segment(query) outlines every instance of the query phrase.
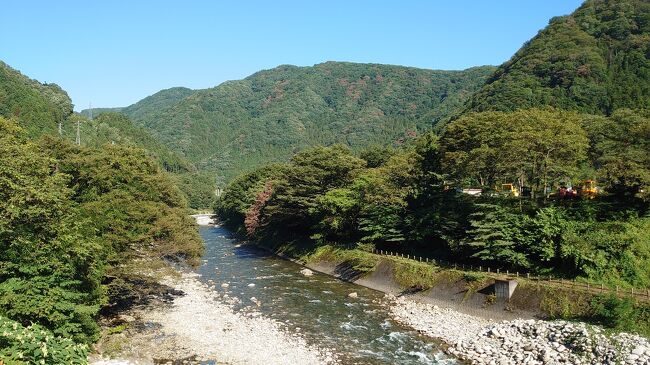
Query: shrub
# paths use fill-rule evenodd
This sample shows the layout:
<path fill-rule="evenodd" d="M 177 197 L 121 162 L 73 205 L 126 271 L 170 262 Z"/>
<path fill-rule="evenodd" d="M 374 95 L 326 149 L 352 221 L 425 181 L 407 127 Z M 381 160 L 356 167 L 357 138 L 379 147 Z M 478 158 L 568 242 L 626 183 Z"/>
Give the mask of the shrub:
<path fill-rule="evenodd" d="M 605 326 L 613 329 L 622 330 L 629 330 L 635 328 L 635 314 L 634 301 L 629 298 L 618 298 L 613 294 L 608 295 L 597 296 L 592 299 L 591 304 L 592 315 L 595 320 Z"/>
<path fill-rule="evenodd" d="M 16 322 L 4 317 L 0 317 L 0 360 L 4 361 L 8 365 L 49 364 L 67 364 L 72 365 L 87 364 L 88 346 L 84 344 L 77 344 L 70 339 L 55 336 L 43 327 L 37 324 L 25 327 Z"/>

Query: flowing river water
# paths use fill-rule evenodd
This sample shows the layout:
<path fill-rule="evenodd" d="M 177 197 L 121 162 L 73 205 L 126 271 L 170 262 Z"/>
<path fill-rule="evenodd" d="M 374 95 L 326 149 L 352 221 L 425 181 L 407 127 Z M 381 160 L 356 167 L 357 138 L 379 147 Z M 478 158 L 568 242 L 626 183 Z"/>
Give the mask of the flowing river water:
<path fill-rule="evenodd" d="M 214 289 L 240 300 L 234 310 L 240 310 L 252 305 L 263 315 L 285 324 L 289 331 L 300 333 L 311 344 L 332 349 L 343 364 L 452 364 L 457 363 L 440 351 L 437 343 L 393 321 L 382 302 L 384 294 L 370 289 L 338 280 L 329 276 L 317 273 L 308 277 L 299 273 L 302 267 L 289 261 L 278 258 L 254 247 L 240 244 L 224 227 L 201 227 L 200 232 L 207 246 L 203 263 L 198 270 L 202 281 L 216 284 Z M 357 298 L 347 297 L 350 292 L 359 293 Z M 250 299 L 254 297 L 259 302 L 259 308 Z M 227 282 L 228 288 L 220 287 Z"/>

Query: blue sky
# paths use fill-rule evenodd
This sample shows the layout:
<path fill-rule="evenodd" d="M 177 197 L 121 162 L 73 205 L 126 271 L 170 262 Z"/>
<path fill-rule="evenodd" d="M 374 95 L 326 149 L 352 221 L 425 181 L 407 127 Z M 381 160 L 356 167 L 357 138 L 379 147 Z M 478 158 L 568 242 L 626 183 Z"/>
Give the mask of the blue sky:
<path fill-rule="evenodd" d="M 87 1 L 53 1 L 3 0 L 0 28 L 0 59 L 27 75 L 40 81 L 57 83 L 69 93 L 78 110 L 88 107 L 90 101 L 94 107 L 126 106 L 162 89 L 177 86 L 196 88 L 212 87 L 226 80 L 239 79 L 257 71 L 282 64 L 311 65 L 329 60 L 394 64 L 433 69 L 458 69 L 487 64 L 497 65 L 505 61 L 526 41 L 546 25 L 551 17 L 570 13 L 582 3 L 577 0 L 543 0 L 367 1 L 363 0 L 291 1 L 280 0 L 268 1 L 129 1 L 123 0 Z"/>

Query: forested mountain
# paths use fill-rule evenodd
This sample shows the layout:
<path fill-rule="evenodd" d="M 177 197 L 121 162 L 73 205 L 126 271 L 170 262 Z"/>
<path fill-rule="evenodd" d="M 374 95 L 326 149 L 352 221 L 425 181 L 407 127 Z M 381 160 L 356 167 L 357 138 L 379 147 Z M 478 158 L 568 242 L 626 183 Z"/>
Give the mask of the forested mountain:
<path fill-rule="evenodd" d="M 650 3 L 646 0 L 588 0 L 570 16 L 557 18 L 496 71 L 459 113 L 452 115 L 442 127 L 396 149 L 373 148 L 357 154 L 344 146 L 316 147 L 297 152 L 288 163 L 264 166 L 233 179 L 216 202 L 216 211 L 223 223 L 235 228 L 255 242 L 286 252 L 319 252 L 322 248 L 370 250 L 379 249 L 467 264 L 480 265 L 595 282 L 602 286 L 646 288 L 650 285 L 650 43 Z M 609 309 L 612 321 L 607 324 L 597 306 L 582 313 L 610 327 L 648 334 L 650 319 L 646 307 L 614 298 Z M 434 120 L 445 112 L 424 115 L 400 114 L 410 121 Z M 367 267 L 352 254 L 349 263 L 355 267 Z M 395 105 L 379 98 L 381 110 Z M 574 317 L 563 303 L 561 316 Z M 476 196 L 463 193 L 464 188 L 475 188 Z M 622 306 L 632 308 L 624 314 Z"/>
<path fill-rule="evenodd" d="M 100 148 L 107 144 L 112 144 L 139 148 L 143 150 L 165 170 L 172 173 L 171 177 L 180 188 L 193 208 L 204 208 L 210 205 L 214 190 L 215 180 L 210 172 L 199 172 L 192 163 L 156 139 L 145 129 L 136 125 L 123 114 L 114 112 L 123 110 L 129 114 L 147 113 L 152 110 L 164 110 L 164 104 L 170 105 L 193 91 L 185 88 L 176 88 L 165 90 L 142 101 L 127 108 L 101 108 L 101 113 L 95 112 L 95 117 L 91 120 L 82 115 L 73 113 L 73 106 L 66 92 L 55 84 L 43 84 L 27 77 L 0 61 L 0 116 L 15 120 L 29 137 L 33 139 L 46 135 L 58 135 L 60 123 L 63 138 L 72 142 L 76 141 L 77 121 L 79 121 L 81 146 L 93 148 Z"/>
<path fill-rule="evenodd" d="M 205 208 L 210 206 L 214 195 L 215 183 L 214 174 L 208 171 L 198 171 L 194 164 L 190 162 L 184 157 L 173 151 L 156 139 L 147 131 L 143 128 L 134 124 L 128 117 L 123 114 L 115 112 L 104 112 L 90 120 L 78 114 L 74 115 L 63 123 L 63 137 L 70 141 L 74 141 L 76 137 L 76 121 L 80 120 L 80 140 L 83 147 L 100 148 L 108 144 L 113 144 L 138 148 L 143 150 L 165 170 L 170 173 L 171 177 L 187 199 L 191 208 Z"/>
<path fill-rule="evenodd" d="M 90 120 L 77 115 L 64 123 L 63 131 L 63 135 L 66 139 L 74 141 L 76 137 L 76 120 L 80 120 L 80 139 L 83 146 L 98 148 L 106 144 L 115 144 L 126 145 L 140 148 L 147 151 L 155 159 L 168 171 L 174 172 L 192 171 L 196 169 L 185 159 L 170 150 L 165 146 L 154 138 L 143 128 L 135 125 L 128 117 L 120 113 L 114 112 L 104 112 Z"/>
<path fill-rule="evenodd" d="M 481 86 L 495 68 L 485 66 L 461 71 L 437 71 L 386 65 L 327 62 L 310 67 L 282 66 L 256 73 L 242 80 L 226 82 L 214 88 L 197 91 L 179 88 L 165 90 L 122 110 L 138 124 L 145 127 L 158 139 L 196 164 L 198 168 L 216 171 L 226 180 L 245 170 L 270 162 L 285 161 L 295 152 L 313 145 L 342 143 L 357 149 L 371 145 L 398 145 L 426 130 L 430 130 L 435 123 L 459 109 L 471 94 Z"/>
<path fill-rule="evenodd" d="M 525 45 L 508 61 L 501 66 L 478 93 L 472 97 L 469 108 L 474 111 L 496 110 L 501 111 L 512 111 L 517 109 L 547 106 L 593 114 L 610 114 L 618 108 L 650 108 L 650 3 L 646 0 L 591 0 L 586 2 L 571 15 L 551 19 L 549 25 Z"/>
<path fill-rule="evenodd" d="M 25 76 L 0 60 L 0 116 L 16 118 L 29 135 L 33 136 L 48 133 L 55 133 L 58 123 L 66 119 L 73 112 L 73 106 L 70 97 L 58 85 L 42 83 Z"/>
<path fill-rule="evenodd" d="M 132 119 L 142 120 L 145 119 L 154 119 L 157 114 L 163 112 L 172 107 L 182 99 L 196 92 L 191 89 L 183 87 L 175 87 L 162 90 L 139 101 L 127 107 L 107 108 L 95 108 L 82 110 L 81 114 L 87 117 L 91 116 L 91 111 L 94 116 L 107 112 L 120 112 Z"/>

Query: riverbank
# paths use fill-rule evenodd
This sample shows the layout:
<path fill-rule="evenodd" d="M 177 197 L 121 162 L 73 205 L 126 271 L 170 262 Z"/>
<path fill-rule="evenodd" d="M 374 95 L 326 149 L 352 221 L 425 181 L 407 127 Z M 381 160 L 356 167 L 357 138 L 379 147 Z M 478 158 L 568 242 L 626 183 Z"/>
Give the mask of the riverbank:
<path fill-rule="evenodd" d="M 549 321 L 536 318 L 545 314 L 541 310 L 540 300 L 530 300 L 535 294 L 539 297 L 554 293 L 564 300 L 567 292 L 540 292 L 540 288 L 523 287 L 515 297 L 516 303 L 490 301 L 490 291 L 484 289 L 490 285 L 488 278 L 475 277 L 450 270 L 431 271 L 428 265 L 396 259 L 377 258 L 362 252 L 342 252 L 325 248 L 302 256 L 298 259 L 311 269 L 386 293 L 391 303 L 389 307 L 394 319 L 446 344 L 445 352 L 473 364 L 645 364 L 650 364 L 650 344 L 646 338 L 626 333 L 610 333 L 601 327 L 579 322 L 556 320 Z M 516 309 L 516 305 L 538 311 Z"/>
<path fill-rule="evenodd" d="M 395 319 L 418 330 L 427 335 L 444 341 L 448 346 L 445 351 L 472 364 L 527 364 L 531 365 L 554 364 L 650 364 L 650 343 L 645 338 L 625 333 L 606 335 L 602 328 L 577 322 L 532 320 L 534 319 L 496 322 L 460 313 L 450 309 L 424 303 L 417 303 L 403 298 L 394 298 L 391 310 Z"/>
<path fill-rule="evenodd" d="M 331 364 L 336 363 L 335 356 L 329 350 L 308 345 L 300 336 L 291 334 L 279 323 L 261 316 L 255 309 L 255 299 L 251 297 L 251 308 L 245 311 L 233 311 L 234 299 L 216 292 L 210 287 L 200 282 L 194 274 L 184 272 L 177 278 L 169 276 L 163 279 L 162 283 L 171 287 L 179 294 L 168 303 L 161 303 L 132 310 L 119 316 L 124 322 L 109 331 L 97 347 L 99 352 L 89 362 L 94 365 L 115 364 L 160 364 L 165 362 L 186 363 L 223 364 Z M 119 333 L 109 333 L 116 329 L 124 329 Z M 108 362 L 108 356 L 117 359 Z"/>

